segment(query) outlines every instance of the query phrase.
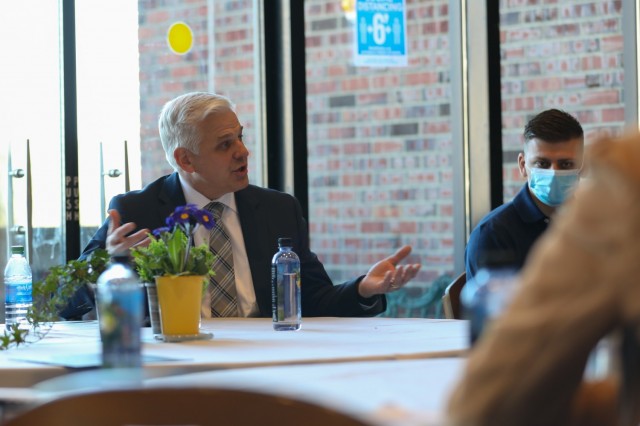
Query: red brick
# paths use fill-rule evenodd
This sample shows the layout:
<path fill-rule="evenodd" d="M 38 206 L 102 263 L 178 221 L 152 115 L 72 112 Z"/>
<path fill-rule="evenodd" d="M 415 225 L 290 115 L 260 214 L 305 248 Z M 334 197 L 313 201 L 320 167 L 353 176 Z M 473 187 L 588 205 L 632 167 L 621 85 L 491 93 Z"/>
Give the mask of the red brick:
<path fill-rule="evenodd" d="M 610 109 L 606 109 L 602 110 L 602 122 L 624 122 L 624 108 L 612 108 Z"/>
<path fill-rule="evenodd" d="M 395 233 L 405 234 L 407 233 L 411 234 L 416 232 L 417 230 L 417 223 L 415 222 L 410 222 L 405 221 L 397 223 L 393 226 L 391 231 Z"/>
<path fill-rule="evenodd" d="M 534 79 L 527 81 L 525 85 L 528 92 L 543 92 L 556 91 L 562 88 L 562 79 L 558 77 L 549 77 L 547 78 L 542 78 Z"/>
<path fill-rule="evenodd" d="M 366 233 L 378 233 L 385 232 L 385 226 L 383 222 L 370 222 L 364 221 L 361 225 L 360 230 L 361 232 Z"/>
<path fill-rule="evenodd" d="M 587 92 L 582 96 L 582 104 L 586 106 L 590 105 L 611 104 L 615 104 L 619 103 L 619 92 L 616 90 L 607 90 L 605 91 L 597 92 L 593 91 Z"/>
<path fill-rule="evenodd" d="M 623 39 L 622 35 L 614 35 L 616 36 L 604 37 L 601 42 L 601 47 L 603 52 L 609 52 L 613 51 L 620 52 L 623 50 Z"/>
<path fill-rule="evenodd" d="M 158 11 L 147 13 L 145 19 L 147 24 L 155 24 L 167 22 L 170 18 L 169 12 L 162 10 Z"/>
<path fill-rule="evenodd" d="M 346 80 L 342 81 L 341 87 L 343 91 L 348 91 L 369 90 L 369 81 L 367 77 L 359 77 L 357 78 L 353 78 Z"/>
<path fill-rule="evenodd" d="M 400 152 L 404 152 L 404 143 L 399 141 L 390 141 L 386 142 L 379 142 L 373 144 L 373 153 L 383 153 Z"/>
<path fill-rule="evenodd" d="M 342 191 L 331 191 L 328 197 L 328 201 L 333 202 L 342 201 L 353 202 L 355 198 L 353 193 L 352 192 Z"/>

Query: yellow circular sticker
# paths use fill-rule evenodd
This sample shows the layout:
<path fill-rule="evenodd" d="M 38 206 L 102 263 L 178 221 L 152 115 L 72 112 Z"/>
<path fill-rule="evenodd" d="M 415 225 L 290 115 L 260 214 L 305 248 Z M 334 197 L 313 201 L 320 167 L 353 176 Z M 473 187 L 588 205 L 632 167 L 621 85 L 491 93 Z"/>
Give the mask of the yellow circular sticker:
<path fill-rule="evenodd" d="M 167 42 L 172 52 L 181 55 L 188 53 L 191 49 L 193 45 L 193 34 L 191 29 L 185 22 L 177 22 L 172 24 L 167 33 Z"/>

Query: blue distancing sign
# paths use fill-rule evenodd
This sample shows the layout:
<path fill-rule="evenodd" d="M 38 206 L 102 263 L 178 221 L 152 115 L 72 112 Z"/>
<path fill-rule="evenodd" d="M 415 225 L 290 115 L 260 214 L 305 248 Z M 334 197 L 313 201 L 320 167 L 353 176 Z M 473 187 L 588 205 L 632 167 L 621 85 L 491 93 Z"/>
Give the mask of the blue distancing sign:
<path fill-rule="evenodd" d="M 354 28 L 355 32 L 355 49 L 354 62 L 356 66 L 379 66 L 383 67 L 394 66 L 407 66 L 406 27 L 405 0 L 356 0 L 356 16 Z"/>

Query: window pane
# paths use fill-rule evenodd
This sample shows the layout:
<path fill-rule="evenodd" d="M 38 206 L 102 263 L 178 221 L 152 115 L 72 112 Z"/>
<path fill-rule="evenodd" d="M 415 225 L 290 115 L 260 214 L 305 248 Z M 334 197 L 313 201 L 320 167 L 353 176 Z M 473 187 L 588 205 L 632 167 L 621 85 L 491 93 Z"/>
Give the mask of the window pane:
<path fill-rule="evenodd" d="M 548 108 L 558 108 L 573 114 L 581 123 L 585 132 L 585 143 L 589 144 L 602 133 L 613 135 L 621 133 L 624 125 L 622 2 L 583 0 L 568 2 L 561 2 L 533 8 L 522 3 L 501 1 L 500 5 L 502 110 L 503 138 L 504 200 L 510 200 L 525 182 L 517 169 L 517 155 L 521 151 L 523 127 L 536 114 Z"/>
<path fill-rule="evenodd" d="M 136 189 L 141 187 L 140 139 L 140 110 L 138 56 L 138 22 L 137 3 L 126 0 L 113 0 L 108 2 L 76 1 L 76 39 L 78 114 L 78 147 L 79 169 L 80 211 L 82 235 L 81 247 L 84 247 L 106 216 L 106 205 L 114 195 L 125 192 L 125 141 L 127 141 L 130 188 Z M 101 143 L 103 155 L 102 162 L 100 156 Z"/>
<path fill-rule="evenodd" d="M 237 105 L 237 113 L 240 121 L 245 127 L 245 142 L 251 153 L 249 160 L 249 174 L 251 182 L 258 185 L 262 183 L 261 143 L 259 136 L 261 124 L 256 118 L 256 106 L 260 105 L 260 99 L 255 96 L 256 75 L 259 64 L 255 59 L 256 51 L 254 47 L 254 7 L 252 1 L 215 1 L 199 0 L 187 2 L 172 0 L 163 2 L 139 2 L 140 101 L 141 117 L 142 182 L 147 183 L 171 171 L 164 157 L 157 130 L 157 117 L 164 103 L 177 96 L 192 91 L 213 91 L 230 97 Z M 193 33 L 193 46 L 185 55 L 172 52 L 167 43 L 167 34 L 170 27 L 177 22 L 186 23 Z"/>
<path fill-rule="evenodd" d="M 26 242 L 30 249 L 34 279 L 40 279 L 48 267 L 62 262 L 65 256 L 63 204 L 61 195 L 63 191 L 63 172 L 61 110 L 61 75 L 60 26 L 59 3 L 49 1 L 34 6 L 31 2 L 9 2 L 0 7 L 0 38 L 3 42 L 3 58 L 0 65 L 0 91 L 2 99 L 0 110 L 1 169 L 6 171 L 7 151 L 11 148 L 13 168 L 27 169 L 26 140 L 30 142 L 30 165 L 32 177 L 32 234 Z M 27 191 L 26 179 L 11 179 L 13 192 L 9 202 L 11 209 L 6 204 L 4 195 L 0 200 L 0 225 L 3 229 L 0 238 L 3 256 L 0 260 L 0 266 L 3 270 L 7 256 L 6 247 L 10 244 L 25 244 L 24 236 L 5 232 L 9 226 L 28 226 Z M 9 187 L 5 172 L 0 181 L 3 192 Z"/>
<path fill-rule="evenodd" d="M 308 110 L 310 222 L 312 245 L 334 281 L 338 282 L 364 274 L 373 263 L 389 255 L 402 244 L 411 244 L 414 248 L 412 260 L 423 262 L 423 271 L 406 290 L 391 294 L 388 316 L 435 316 L 441 313 L 429 303 L 439 304 L 443 285 L 451 279 L 453 268 L 453 231 L 452 142 L 451 137 L 448 14 L 448 0 L 429 0 L 406 3 L 408 66 L 396 68 L 369 68 L 353 66 L 353 14 L 348 2 L 325 0 L 307 0 L 305 4 L 306 27 L 307 105 Z"/>
<path fill-rule="evenodd" d="M 251 182 L 260 184 L 262 175 L 261 150 L 255 108 L 259 101 L 254 95 L 255 82 L 253 21 L 254 13 L 252 2 L 195 1 L 186 4 L 180 1 L 158 2 L 131 2 L 127 0 L 118 0 L 97 5 L 80 1 L 76 3 L 78 97 L 78 132 L 79 142 L 82 246 L 84 246 L 104 219 L 106 206 L 113 196 L 126 190 L 124 171 L 124 141 L 127 141 L 130 189 L 136 189 L 172 171 L 166 160 L 158 135 L 157 124 L 158 114 L 166 101 L 189 91 L 215 91 L 228 96 L 237 103 L 238 116 L 245 127 L 246 142 L 252 153 L 249 166 Z M 171 45 L 167 36 L 175 23 L 189 29 L 191 38 L 184 51 L 175 51 L 176 45 Z M 104 159 L 100 160 L 101 148 Z"/>

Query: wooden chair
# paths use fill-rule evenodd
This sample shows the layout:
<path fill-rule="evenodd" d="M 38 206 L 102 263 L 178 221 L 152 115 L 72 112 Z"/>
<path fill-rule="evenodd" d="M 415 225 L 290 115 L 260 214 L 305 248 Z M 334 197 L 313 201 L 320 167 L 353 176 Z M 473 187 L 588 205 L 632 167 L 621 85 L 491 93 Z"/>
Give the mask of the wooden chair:
<path fill-rule="evenodd" d="M 462 315 L 460 301 L 460 293 L 466 282 L 466 272 L 463 272 L 448 285 L 444 291 L 442 298 L 444 312 L 447 319 L 461 319 Z"/>
<path fill-rule="evenodd" d="M 141 389 L 110 390 L 72 395 L 53 400 L 21 413 L 4 424 L 8 426 L 31 426 L 36 425 L 63 426 L 177 425 L 196 425 L 200 426 L 217 425 L 314 425 L 365 426 L 362 422 L 345 414 L 309 403 L 285 397 L 238 390 L 206 388 L 149 388 Z"/>

